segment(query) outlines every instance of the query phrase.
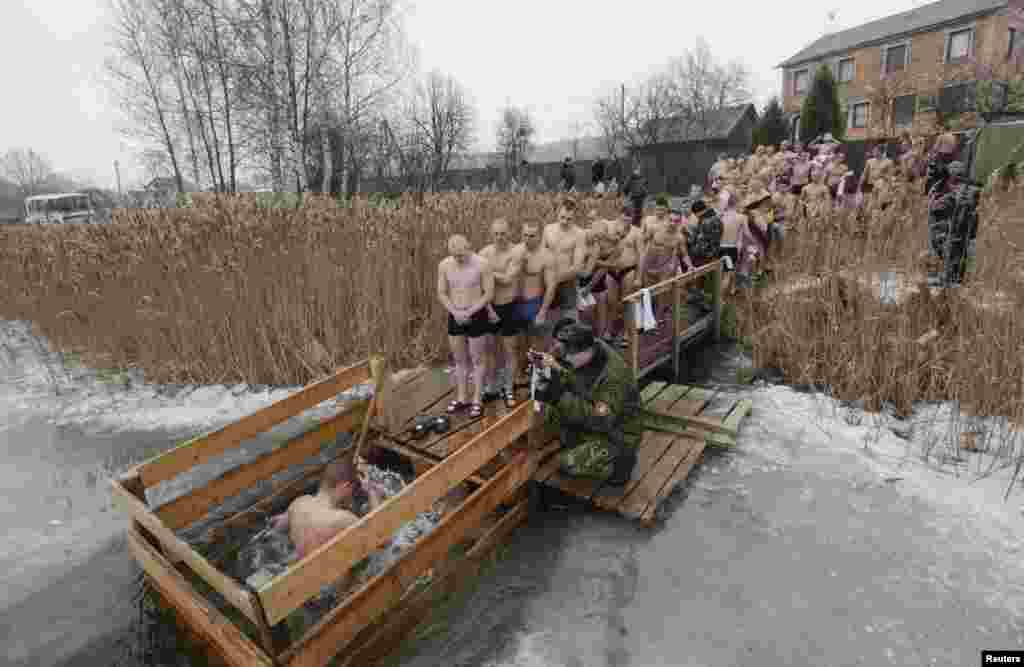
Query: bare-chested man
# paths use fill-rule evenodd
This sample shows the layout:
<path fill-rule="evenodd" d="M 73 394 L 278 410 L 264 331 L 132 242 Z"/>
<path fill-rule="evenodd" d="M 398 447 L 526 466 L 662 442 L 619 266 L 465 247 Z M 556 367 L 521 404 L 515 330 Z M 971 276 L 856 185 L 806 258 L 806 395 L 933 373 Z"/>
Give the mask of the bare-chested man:
<path fill-rule="evenodd" d="M 331 462 L 325 468 L 316 494 L 300 496 L 291 502 L 286 513 L 273 518 L 273 526 L 278 529 L 286 529 L 300 559 L 306 556 L 337 534 L 357 522 L 360 518 L 351 510 L 351 502 L 357 479 L 355 468 L 349 460 Z M 384 490 L 372 483 L 365 484 L 371 511 L 381 504 L 385 497 Z M 386 545 L 389 539 L 377 547 Z"/>
<path fill-rule="evenodd" d="M 558 213 L 558 222 L 547 224 L 543 233 L 543 244 L 555 258 L 557 279 L 556 296 L 556 306 L 560 309 L 562 317 L 578 318 L 577 295 L 577 279 L 583 272 L 583 265 L 586 255 L 585 232 L 573 223 L 576 213 L 576 202 L 569 198 L 562 200 Z"/>
<path fill-rule="evenodd" d="M 609 338 L 609 296 L 611 283 L 610 274 L 615 267 L 614 259 L 618 249 L 617 239 L 608 232 L 614 223 L 602 219 L 594 222 L 589 232 L 588 254 L 586 264 L 587 275 L 584 280 L 595 300 L 593 329 L 596 337 Z"/>
<path fill-rule="evenodd" d="M 487 312 L 494 293 L 494 277 L 490 266 L 484 258 L 472 252 L 467 239 L 461 235 L 454 235 L 449 239 L 448 248 L 450 255 L 440 262 L 438 268 L 438 298 L 448 313 L 448 333 L 455 364 L 454 375 L 456 386 L 456 398 L 448 405 L 448 412 L 454 414 L 468 408 L 471 417 L 479 417 L 483 414 L 482 393 L 487 374 L 489 336 L 494 328 Z M 473 392 L 472 400 L 467 400 L 470 366 L 472 366 Z"/>
<path fill-rule="evenodd" d="M 669 278 L 681 272 L 680 258 L 686 255 L 685 238 L 681 231 L 681 224 L 672 224 L 666 221 L 665 225 L 657 227 L 644 244 L 639 264 L 639 287 L 648 287 L 656 283 Z"/>
<path fill-rule="evenodd" d="M 647 243 L 654 234 L 666 228 L 669 224 L 669 202 L 663 197 L 658 197 L 656 201 L 655 211 L 652 216 L 647 216 L 643 221 L 641 227 L 643 234 L 643 242 Z"/>
<path fill-rule="evenodd" d="M 536 224 L 523 224 L 521 234 L 522 242 L 517 247 L 521 249 L 523 263 L 522 268 L 521 299 L 519 305 L 519 318 L 525 328 L 529 348 L 540 350 L 546 349 L 547 343 L 544 339 L 548 337 L 556 319 L 551 317 L 549 313 L 556 293 L 558 275 L 556 261 L 553 255 L 542 243 L 540 230 Z"/>
<path fill-rule="evenodd" d="M 809 217 L 813 220 L 823 220 L 831 211 L 831 194 L 825 182 L 826 175 L 825 170 L 820 168 L 813 171 L 813 181 L 803 189 L 802 196 Z"/>
<path fill-rule="evenodd" d="M 861 176 L 860 185 L 860 190 L 863 194 L 865 210 L 869 213 L 874 209 L 874 191 L 876 182 L 881 175 L 880 162 L 881 164 L 882 151 L 881 147 L 877 146 L 872 149 L 866 162 Z"/>
<path fill-rule="evenodd" d="M 609 286 L 612 291 L 609 295 L 609 317 L 614 323 L 621 315 L 624 327 L 630 326 L 633 314 L 632 309 L 624 307 L 623 297 L 635 291 L 638 286 L 637 270 L 643 250 L 643 237 L 640 229 L 629 224 L 624 220 L 613 223 L 613 227 L 609 232 L 609 236 L 615 239 L 618 247 L 614 259 L 615 268 L 609 273 L 615 284 Z M 625 332 L 618 332 L 619 337 Z"/>
<path fill-rule="evenodd" d="M 497 219 L 491 225 L 492 243 L 481 250 L 480 254 L 492 269 L 494 280 L 493 308 L 499 318 L 494 327 L 494 332 L 500 339 L 504 354 L 503 377 L 499 378 L 501 396 L 508 408 L 515 406 L 514 384 L 518 361 L 517 348 L 518 338 L 523 331 L 524 325 L 519 316 L 519 306 L 521 281 L 525 250 L 524 246 L 511 244 L 508 224 L 504 219 Z"/>

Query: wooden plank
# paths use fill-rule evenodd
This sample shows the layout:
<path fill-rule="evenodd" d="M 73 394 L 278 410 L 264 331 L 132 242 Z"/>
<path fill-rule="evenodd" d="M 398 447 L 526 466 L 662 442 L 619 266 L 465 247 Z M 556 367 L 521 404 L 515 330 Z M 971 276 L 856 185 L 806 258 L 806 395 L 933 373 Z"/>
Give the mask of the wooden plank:
<path fill-rule="evenodd" d="M 644 406 L 647 410 L 656 411 L 667 411 L 671 410 L 673 405 L 688 395 L 695 389 L 686 385 L 674 385 L 669 386 L 653 400 L 647 402 Z"/>
<path fill-rule="evenodd" d="M 508 414 L 503 405 L 497 408 L 487 407 L 482 417 L 468 420 L 463 427 L 455 431 L 450 431 L 443 437 L 435 441 L 429 450 L 431 454 L 444 458 L 458 449 Z"/>
<path fill-rule="evenodd" d="M 638 459 L 631 480 L 623 487 L 602 489 L 592 497 L 592 502 L 599 508 L 611 511 L 618 511 L 621 504 L 643 481 L 650 471 L 672 446 L 676 436 L 665 434 L 648 432 L 644 434 L 644 438 L 637 452 Z"/>
<path fill-rule="evenodd" d="M 187 526 L 206 514 L 210 509 L 291 465 L 301 462 L 320 452 L 324 440 L 333 440 L 338 433 L 355 430 L 365 422 L 369 408 L 369 401 L 363 399 L 335 416 L 322 422 L 320 426 L 296 436 L 283 445 L 239 467 L 229 470 L 207 484 L 163 505 L 156 510 L 157 515 L 171 530 L 178 530 Z"/>
<path fill-rule="evenodd" d="M 703 441 L 696 440 L 690 448 L 686 455 L 660 490 L 656 493 L 654 498 L 642 512 L 640 518 L 643 523 L 648 524 L 653 521 L 658 507 L 663 500 L 670 494 L 677 484 L 685 482 L 693 467 L 700 459 L 705 447 Z"/>
<path fill-rule="evenodd" d="M 386 395 L 383 413 L 380 420 L 381 427 L 393 435 L 402 437 L 403 433 L 417 415 L 427 413 L 444 404 L 444 399 L 453 393 L 453 386 L 450 376 L 441 368 L 430 368 L 405 382 L 392 387 Z"/>
<path fill-rule="evenodd" d="M 197 437 L 162 454 L 141 465 L 140 474 L 145 485 L 149 487 L 175 476 L 224 452 L 290 418 L 357 385 L 371 380 L 369 360 L 342 370 L 254 413 L 213 432 Z"/>
<path fill-rule="evenodd" d="M 645 405 L 656 398 L 668 385 L 663 382 L 650 382 L 641 392 L 641 404 Z"/>
<path fill-rule="evenodd" d="M 698 439 L 676 436 L 672 444 L 652 467 L 637 486 L 623 500 L 617 509 L 620 513 L 631 518 L 639 518 L 650 503 L 655 500 L 658 494 L 670 478 L 680 462 L 684 460 L 691 449 L 696 446 L 703 448 L 703 441 Z"/>
<path fill-rule="evenodd" d="M 720 269 L 720 264 L 722 260 L 717 260 L 701 267 L 693 271 L 664 280 L 649 287 L 653 296 L 670 289 L 677 284 L 681 286 L 694 281 L 702 276 L 713 272 Z M 623 302 L 633 302 L 640 299 L 643 291 L 644 290 L 640 289 L 622 298 Z"/>
<path fill-rule="evenodd" d="M 407 586 L 423 573 L 447 557 L 451 548 L 462 541 L 475 529 L 516 489 L 526 482 L 533 472 L 537 460 L 507 466 L 496 476 L 474 492 L 454 511 L 445 516 L 439 524 L 383 572 L 369 581 L 346 602 L 332 610 L 285 654 L 290 667 L 320 667 L 326 664 L 332 656 L 349 643 L 364 629 L 399 602 Z M 344 572 L 339 568 L 333 572 Z"/>
<path fill-rule="evenodd" d="M 382 505 L 290 567 L 285 573 L 260 589 L 258 593 L 271 625 L 275 625 L 324 586 L 336 580 L 339 572 L 346 572 L 375 550 L 376 546 L 391 537 L 398 528 L 432 505 L 527 431 L 532 423 L 530 404 L 524 403 L 451 455 L 445 463 L 426 472 L 397 495 L 385 501 Z"/>
<path fill-rule="evenodd" d="M 385 433 L 381 435 L 381 439 L 375 442 L 375 445 L 395 452 L 410 459 L 415 463 L 419 463 L 424 467 L 424 471 L 432 468 L 441 463 L 443 459 L 428 452 L 424 452 L 405 445 L 396 439 Z M 484 477 L 474 474 L 466 479 L 478 485 L 482 485 L 487 481 Z"/>
<path fill-rule="evenodd" d="M 740 423 L 752 410 L 752 402 L 747 399 L 743 399 L 734 404 L 730 412 L 723 421 L 723 426 L 733 430 L 737 435 L 731 436 L 721 433 L 709 434 L 705 439 L 706 444 L 710 446 L 721 446 L 726 447 L 735 446 Z"/>
<path fill-rule="evenodd" d="M 128 547 L 133 556 L 166 601 L 178 611 L 190 628 L 214 644 L 217 651 L 232 667 L 273 667 L 273 662 L 269 656 L 250 640 L 229 620 L 218 610 L 197 594 L 189 583 L 143 536 L 135 525 L 129 527 L 127 534 Z"/>
<path fill-rule="evenodd" d="M 248 594 L 232 579 L 217 569 L 163 524 L 156 515 L 150 512 L 143 502 L 124 488 L 118 480 L 114 479 L 110 483 L 113 499 L 116 505 L 130 517 L 142 525 L 159 540 L 162 547 L 183 562 L 258 627 L 260 618 Z"/>
<path fill-rule="evenodd" d="M 338 667 L 364 667 L 375 664 L 394 652 L 413 629 L 433 611 L 441 593 L 456 590 L 466 585 L 478 576 L 481 564 L 495 549 L 507 540 L 509 534 L 528 517 L 527 501 L 522 501 L 497 521 L 476 543 L 467 555 L 466 560 L 456 561 L 426 588 L 404 599 L 401 606 L 369 628 L 347 647 L 345 654 L 340 660 Z M 440 574 L 435 569 L 435 576 Z"/>

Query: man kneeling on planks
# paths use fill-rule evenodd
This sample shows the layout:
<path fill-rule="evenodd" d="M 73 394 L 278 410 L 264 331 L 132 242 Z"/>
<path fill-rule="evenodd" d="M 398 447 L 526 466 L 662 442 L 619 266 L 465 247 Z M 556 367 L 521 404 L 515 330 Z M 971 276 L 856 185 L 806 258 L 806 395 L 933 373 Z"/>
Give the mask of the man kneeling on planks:
<path fill-rule="evenodd" d="M 619 353 L 603 341 L 596 339 L 590 326 L 565 318 L 556 325 L 554 335 L 556 342 L 554 355 L 535 353 L 536 362 L 552 370 L 551 378 L 541 383 L 535 392 L 535 398 L 544 403 L 544 426 L 558 432 L 561 447 L 559 472 L 564 476 L 592 478 L 606 481 L 608 485 L 621 487 L 628 484 L 637 461 L 637 438 L 625 431 L 638 419 L 639 389 L 632 370 Z"/>

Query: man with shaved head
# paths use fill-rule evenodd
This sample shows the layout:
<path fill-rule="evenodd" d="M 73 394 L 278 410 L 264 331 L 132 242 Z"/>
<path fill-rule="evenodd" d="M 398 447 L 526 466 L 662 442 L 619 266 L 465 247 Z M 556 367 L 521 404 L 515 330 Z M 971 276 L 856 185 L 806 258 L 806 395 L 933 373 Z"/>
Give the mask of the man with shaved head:
<path fill-rule="evenodd" d="M 488 311 L 494 292 L 494 275 L 486 260 L 473 252 L 466 238 L 461 235 L 453 235 L 448 242 L 449 255 L 439 263 L 437 288 L 439 300 L 448 313 L 448 334 L 455 365 L 456 398 L 448 405 L 448 413 L 455 414 L 468 408 L 470 417 L 479 417 L 483 414 L 482 393 L 487 374 L 488 355 L 487 338 L 493 330 Z M 470 367 L 473 375 L 473 400 L 468 400 L 468 386 Z"/>
<path fill-rule="evenodd" d="M 494 281 L 493 308 L 499 318 L 493 327 L 494 333 L 500 338 L 505 364 L 499 369 L 495 363 L 495 375 L 504 375 L 496 378 L 498 383 L 497 389 L 508 408 L 515 406 L 514 386 L 517 363 L 517 340 L 525 326 L 518 314 L 522 269 L 525 258 L 525 247 L 510 244 L 510 232 L 508 224 L 504 219 L 497 219 L 491 225 L 492 243 L 479 252 L 493 271 Z"/>
<path fill-rule="evenodd" d="M 550 334 L 555 320 L 550 316 L 550 312 L 558 284 L 557 266 L 555 257 L 543 244 L 541 230 L 537 224 L 527 223 L 522 226 L 521 234 L 522 242 L 519 246 L 523 256 L 521 294 L 519 308 L 519 317 L 522 322 L 531 347 L 535 349 L 544 349 L 547 343 L 544 339 Z"/>

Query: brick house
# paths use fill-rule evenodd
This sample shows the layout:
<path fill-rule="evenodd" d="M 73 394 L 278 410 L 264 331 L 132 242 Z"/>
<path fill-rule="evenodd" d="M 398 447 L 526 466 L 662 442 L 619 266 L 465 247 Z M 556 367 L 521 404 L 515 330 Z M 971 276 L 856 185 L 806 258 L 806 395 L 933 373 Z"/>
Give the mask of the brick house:
<path fill-rule="evenodd" d="M 1024 31 L 1021 24 L 1020 0 L 943 0 L 820 38 L 778 66 L 782 71 L 784 112 L 797 139 L 800 108 L 818 67 L 824 63 L 832 68 L 847 121 L 847 138 L 851 140 L 894 136 L 904 130 L 928 133 L 936 131 L 941 121 L 951 121 L 957 130 L 974 126 L 979 78 L 991 81 L 986 104 L 998 106 L 1000 93 L 1005 100 L 1006 80 L 1019 79 L 1024 52 Z"/>

